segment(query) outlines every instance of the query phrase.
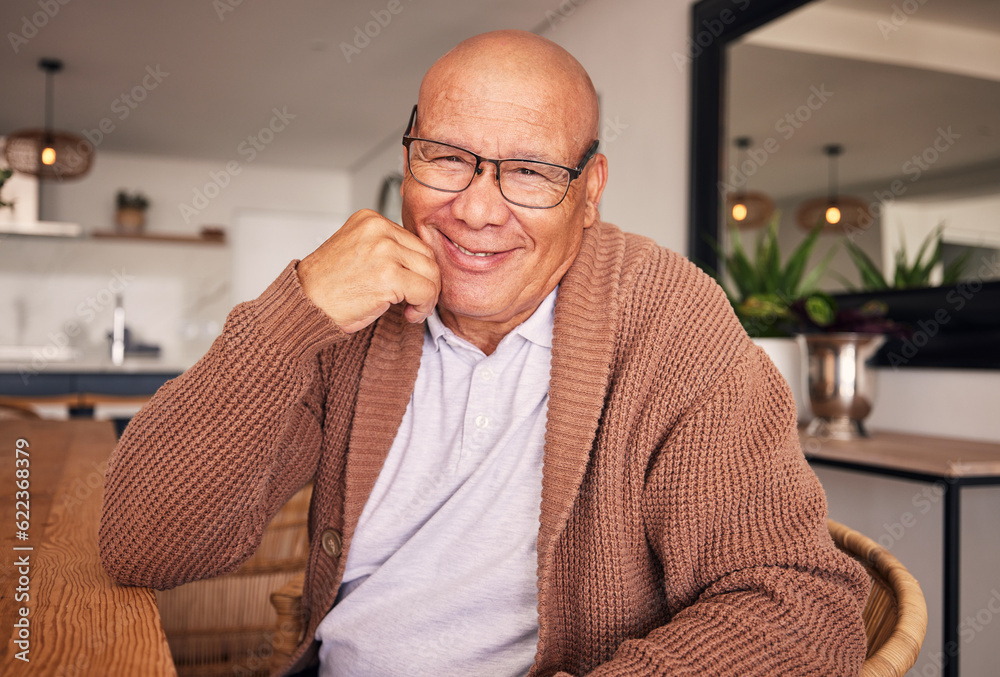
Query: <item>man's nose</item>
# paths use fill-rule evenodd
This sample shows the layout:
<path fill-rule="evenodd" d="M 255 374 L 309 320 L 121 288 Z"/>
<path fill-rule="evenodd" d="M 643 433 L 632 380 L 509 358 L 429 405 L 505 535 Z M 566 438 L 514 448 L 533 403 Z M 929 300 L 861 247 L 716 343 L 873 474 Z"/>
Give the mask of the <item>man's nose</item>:
<path fill-rule="evenodd" d="M 503 225 L 510 216 L 509 205 L 501 193 L 496 171 L 496 166 L 488 162 L 481 162 L 468 188 L 458 194 L 452 204 L 453 214 L 471 228 L 480 229 L 488 225 Z"/>

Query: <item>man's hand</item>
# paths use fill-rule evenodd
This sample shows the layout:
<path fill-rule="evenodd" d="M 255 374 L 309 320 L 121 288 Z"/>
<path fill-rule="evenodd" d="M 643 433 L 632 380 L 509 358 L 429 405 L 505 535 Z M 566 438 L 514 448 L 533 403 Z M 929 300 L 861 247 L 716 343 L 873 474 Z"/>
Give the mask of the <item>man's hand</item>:
<path fill-rule="evenodd" d="M 415 235 L 371 210 L 361 210 L 352 215 L 341 228 L 317 249 L 299 263 L 297 271 L 303 289 L 308 298 L 330 316 L 344 333 L 354 333 L 374 322 L 393 304 L 406 301 L 404 316 L 410 322 L 421 322 L 433 312 L 440 290 L 440 275 L 432 250 Z"/>

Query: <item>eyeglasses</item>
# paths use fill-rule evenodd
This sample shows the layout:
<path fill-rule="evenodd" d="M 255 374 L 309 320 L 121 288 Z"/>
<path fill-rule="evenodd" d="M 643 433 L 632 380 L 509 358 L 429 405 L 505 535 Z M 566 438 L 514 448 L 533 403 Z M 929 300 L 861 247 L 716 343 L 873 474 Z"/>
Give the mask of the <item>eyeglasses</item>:
<path fill-rule="evenodd" d="M 475 177 L 484 171 L 483 163 L 494 164 L 500 192 L 507 201 L 519 206 L 536 209 L 552 208 L 559 205 L 567 195 L 570 183 L 580 176 L 585 166 L 596 153 L 599 141 L 595 139 L 577 167 L 573 168 L 546 162 L 517 159 L 495 159 L 485 158 L 459 147 L 431 140 L 409 136 L 418 111 L 414 105 L 402 143 L 407 149 L 407 161 L 410 173 L 418 183 L 438 191 L 458 193 L 469 187 Z"/>

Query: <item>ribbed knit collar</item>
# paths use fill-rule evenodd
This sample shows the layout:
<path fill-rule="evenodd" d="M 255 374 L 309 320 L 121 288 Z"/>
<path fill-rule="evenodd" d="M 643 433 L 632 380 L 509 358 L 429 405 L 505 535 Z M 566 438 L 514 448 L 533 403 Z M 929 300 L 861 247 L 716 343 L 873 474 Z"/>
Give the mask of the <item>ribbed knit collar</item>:
<path fill-rule="evenodd" d="M 615 226 L 598 224 L 585 231 L 579 254 L 562 280 L 556 305 L 543 471 L 541 522 L 538 542 L 539 622 L 538 659 L 545 655 L 552 625 L 550 601 L 554 596 L 554 555 L 556 543 L 569 518 L 588 464 L 609 382 L 615 335 L 615 323 L 619 315 L 618 290 L 625 252 L 624 233 Z"/>

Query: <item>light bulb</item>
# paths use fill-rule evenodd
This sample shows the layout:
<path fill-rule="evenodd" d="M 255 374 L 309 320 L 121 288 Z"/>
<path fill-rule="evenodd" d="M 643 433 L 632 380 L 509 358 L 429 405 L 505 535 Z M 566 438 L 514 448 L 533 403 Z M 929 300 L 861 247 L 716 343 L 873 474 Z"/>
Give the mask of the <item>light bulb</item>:
<path fill-rule="evenodd" d="M 56 161 L 56 152 L 53 147 L 48 146 L 42 150 L 41 155 L 41 160 L 43 164 L 48 165 L 53 165 Z"/>
<path fill-rule="evenodd" d="M 732 215 L 735 220 L 739 222 L 743 221 L 748 216 L 748 210 L 745 204 L 741 203 L 736 203 L 732 209 Z"/>
<path fill-rule="evenodd" d="M 839 209 L 835 206 L 830 206 L 826 211 L 826 219 L 827 223 L 832 224 L 836 224 L 840 222 L 841 218 L 841 213 Z"/>

